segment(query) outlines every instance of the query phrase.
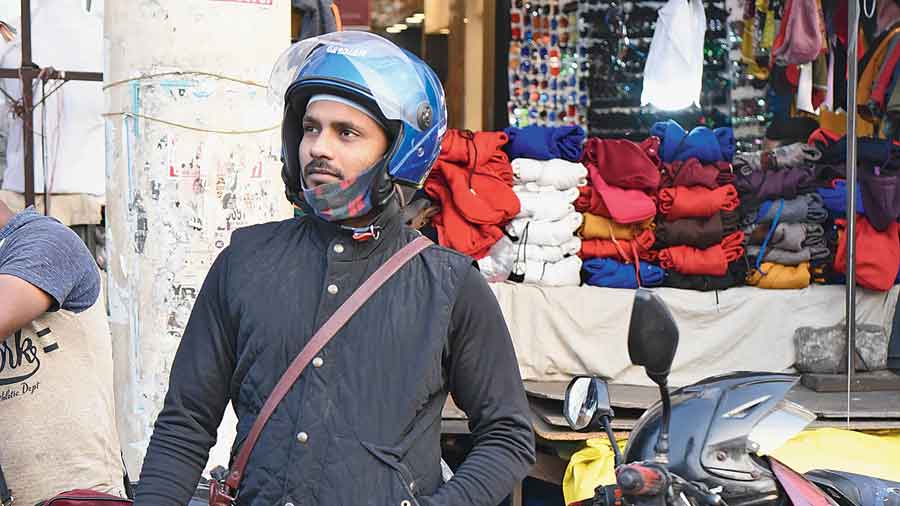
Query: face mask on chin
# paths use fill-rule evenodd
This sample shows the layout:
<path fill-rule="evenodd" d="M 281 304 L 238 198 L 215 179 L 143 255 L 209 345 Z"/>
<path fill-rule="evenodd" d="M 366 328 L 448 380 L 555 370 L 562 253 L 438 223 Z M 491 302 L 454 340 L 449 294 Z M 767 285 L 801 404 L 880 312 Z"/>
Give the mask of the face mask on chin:
<path fill-rule="evenodd" d="M 329 222 L 340 222 L 364 216 L 371 212 L 373 207 L 371 194 L 374 180 L 378 172 L 378 164 L 354 178 L 321 185 L 308 189 L 303 185 L 303 197 L 314 213 L 320 218 Z"/>

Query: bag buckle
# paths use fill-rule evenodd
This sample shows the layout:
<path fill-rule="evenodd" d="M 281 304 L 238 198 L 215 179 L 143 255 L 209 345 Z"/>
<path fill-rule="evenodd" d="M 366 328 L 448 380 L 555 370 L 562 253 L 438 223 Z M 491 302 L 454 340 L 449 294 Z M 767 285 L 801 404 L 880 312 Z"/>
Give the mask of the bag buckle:
<path fill-rule="evenodd" d="M 2 501 L 4 500 L 0 500 L 0 506 L 11 506 L 15 501 L 15 497 L 11 495 L 10 495 L 8 500 Z"/>
<path fill-rule="evenodd" d="M 229 471 L 221 466 L 216 466 L 210 473 L 212 479 L 209 482 L 209 506 L 234 506 L 236 499 L 236 493 L 232 492 L 226 483 L 225 479 Z"/>

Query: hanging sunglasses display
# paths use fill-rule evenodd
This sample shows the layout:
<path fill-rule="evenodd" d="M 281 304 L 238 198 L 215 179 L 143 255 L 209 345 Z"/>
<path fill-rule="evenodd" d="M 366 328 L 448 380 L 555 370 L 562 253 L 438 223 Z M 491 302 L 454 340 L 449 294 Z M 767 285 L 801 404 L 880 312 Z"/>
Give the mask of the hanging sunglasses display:
<path fill-rule="evenodd" d="M 511 41 L 509 51 L 509 76 L 510 98 L 508 105 L 510 124 L 514 126 L 579 124 L 592 136 L 640 138 L 649 135 L 649 129 L 656 121 L 677 117 L 683 118 L 685 127 L 703 125 L 713 127 L 730 125 L 731 90 L 737 74 L 729 56 L 734 40 L 728 23 L 729 9 L 725 0 L 704 1 L 707 22 L 701 106 L 681 111 L 657 111 L 650 107 L 640 107 L 644 71 L 662 0 L 513 0 L 511 8 Z"/>
<path fill-rule="evenodd" d="M 586 126 L 586 113 L 588 105 L 588 93 L 583 81 L 589 70 L 584 62 L 586 51 L 579 47 L 579 19 L 578 2 L 553 0 L 512 1 L 510 16 L 511 36 L 509 51 L 509 83 L 510 99 L 508 105 L 509 121 L 512 126 L 522 127 L 534 124 L 545 126 L 577 125 Z"/>

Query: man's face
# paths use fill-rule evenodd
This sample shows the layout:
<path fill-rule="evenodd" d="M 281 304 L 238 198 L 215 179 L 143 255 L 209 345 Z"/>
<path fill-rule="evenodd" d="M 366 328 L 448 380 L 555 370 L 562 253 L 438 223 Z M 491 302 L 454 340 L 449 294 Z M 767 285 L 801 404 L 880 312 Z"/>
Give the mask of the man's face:
<path fill-rule="evenodd" d="M 344 104 L 326 100 L 313 102 L 307 109 L 302 121 L 303 135 L 299 148 L 299 158 L 306 187 L 311 188 L 321 185 L 354 178 L 373 166 L 385 153 L 388 147 L 388 139 L 386 133 L 377 122 L 364 113 Z"/>

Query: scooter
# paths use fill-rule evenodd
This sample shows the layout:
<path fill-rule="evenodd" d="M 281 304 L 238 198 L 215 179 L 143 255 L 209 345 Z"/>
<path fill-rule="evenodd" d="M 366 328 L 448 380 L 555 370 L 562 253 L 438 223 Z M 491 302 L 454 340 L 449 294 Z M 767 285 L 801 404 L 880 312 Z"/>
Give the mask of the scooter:
<path fill-rule="evenodd" d="M 768 373 L 736 373 L 709 378 L 670 393 L 667 382 L 679 340 L 678 328 L 665 303 L 650 290 L 638 289 L 635 294 L 628 334 L 628 350 L 632 364 L 644 367 L 648 377 L 659 386 L 661 400 L 645 412 L 633 428 L 624 455 L 620 452 L 610 423 L 614 416 L 606 382 L 596 376 L 578 376 L 569 383 L 565 396 L 564 415 L 570 427 L 577 431 L 605 431 L 615 452 L 616 484 L 598 487 L 593 498 L 575 504 L 581 506 L 900 506 L 900 483 L 844 472 L 815 470 L 803 475 L 768 455 L 815 420 L 815 415 L 801 406 L 786 400 L 785 396 L 799 379 L 796 375 Z"/>

